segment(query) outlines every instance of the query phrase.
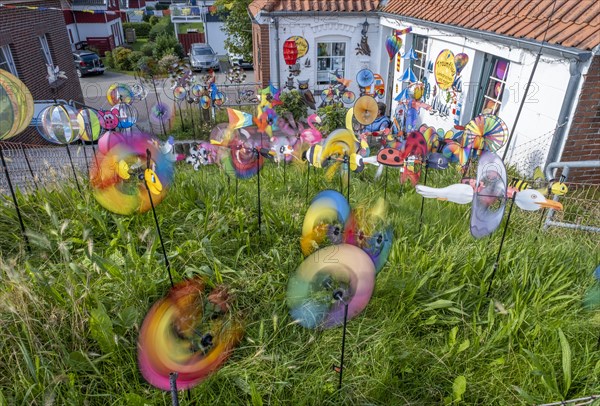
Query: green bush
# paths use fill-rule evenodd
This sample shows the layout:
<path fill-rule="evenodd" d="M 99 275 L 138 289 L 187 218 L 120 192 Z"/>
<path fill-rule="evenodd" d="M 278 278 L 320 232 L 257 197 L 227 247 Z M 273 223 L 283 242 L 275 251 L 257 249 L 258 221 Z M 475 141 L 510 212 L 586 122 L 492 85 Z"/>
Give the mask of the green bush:
<path fill-rule="evenodd" d="M 341 105 L 333 104 L 318 109 L 317 112 L 322 121 L 321 125 L 319 126 L 324 136 L 328 135 L 333 131 L 339 128 L 345 128 L 345 121 L 346 109 Z"/>
<path fill-rule="evenodd" d="M 166 54 L 158 61 L 158 66 L 161 72 L 167 72 L 171 66 L 178 63 L 181 59 L 179 57 L 173 54 Z"/>
<path fill-rule="evenodd" d="M 106 51 L 104 54 L 105 57 L 104 62 L 105 65 L 110 68 L 114 68 L 114 59 L 112 55 L 111 51 Z"/>
<path fill-rule="evenodd" d="M 303 101 L 302 96 L 298 90 L 292 90 L 292 91 L 281 93 L 280 98 L 283 104 L 275 106 L 275 110 L 279 116 L 283 116 L 287 113 L 291 113 L 295 121 L 298 121 L 307 117 L 307 106 Z"/>
<path fill-rule="evenodd" d="M 182 58 L 184 55 L 183 47 L 173 35 L 166 34 L 162 34 L 157 37 L 154 48 L 153 55 L 156 60 L 160 60 L 163 56 L 171 54 L 177 55 L 178 57 Z"/>
<path fill-rule="evenodd" d="M 153 15 L 149 17 L 149 22 L 151 26 L 153 26 L 157 24 L 160 20 L 158 16 Z"/>
<path fill-rule="evenodd" d="M 129 70 L 133 70 L 136 69 L 139 61 L 144 55 L 142 52 L 138 51 L 134 51 L 129 54 L 128 58 Z"/>
<path fill-rule="evenodd" d="M 148 5 L 147 7 L 146 5 L 146 11 L 152 11 L 156 9 L 152 6 Z"/>
<path fill-rule="evenodd" d="M 155 48 L 155 43 L 151 42 L 147 42 L 141 46 L 140 50 L 143 54 L 143 55 L 151 57 L 152 55 L 153 57 L 154 46 Z"/>
<path fill-rule="evenodd" d="M 152 27 L 149 22 L 142 22 L 138 23 L 134 22 L 126 22 L 128 23 L 123 23 L 123 29 L 125 30 L 129 28 L 131 28 L 135 29 L 136 36 L 139 37 L 143 38 L 147 38 L 149 34 Z"/>
<path fill-rule="evenodd" d="M 174 37 L 174 26 L 172 22 L 171 24 L 169 17 L 163 18 L 151 28 L 148 37 L 150 41 L 156 41 L 157 36 L 164 34 L 168 34 Z"/>
<path fill-rule="evenodd" d="M 156 10 L 165 10 L 169 9 L 169 5 L 167 4 L 157 3 L 155 7 L 156 7 Z"/>
<path fill-rule="evenodd" d="M 156 59 L 152 57 L 142 56 L 138 62 L 136 68 L 142 76 L 148 78 L 152 75 L 155 77 L 157 77 L 165 73 L 165 72 L 161 70 Z"/>
<path fill-rule="evenodd" d="M 116 69 L 123 70 L 132 70 L 132 66 L 130 64 L 129 57 L 133 52 L 132 50 L 123 47 L 119 47 L 113 50 L 114 65 Z"/>

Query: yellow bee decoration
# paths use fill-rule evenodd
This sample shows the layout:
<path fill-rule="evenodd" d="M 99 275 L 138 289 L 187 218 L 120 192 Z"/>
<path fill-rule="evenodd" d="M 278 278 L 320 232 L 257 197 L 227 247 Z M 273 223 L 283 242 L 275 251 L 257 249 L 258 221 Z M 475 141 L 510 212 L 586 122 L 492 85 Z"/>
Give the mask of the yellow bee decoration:
<path fill-rule="evenodd" d="M 547 188 L 538 189 L 539 192 L 546 196 L 550 194 L 560 196 L 564 196 L 568 191 L 568 187 L 564 182 L 560 181 L 556 181 L 550 180 Z M 514 177 L 508 186 L 520 191 L 530 188 L 530 184 L 526 181 Z M 534 172 L 534 181 L 540 180 L 545 182 L 545 177 L 540 167 L 537 167 Z"/>

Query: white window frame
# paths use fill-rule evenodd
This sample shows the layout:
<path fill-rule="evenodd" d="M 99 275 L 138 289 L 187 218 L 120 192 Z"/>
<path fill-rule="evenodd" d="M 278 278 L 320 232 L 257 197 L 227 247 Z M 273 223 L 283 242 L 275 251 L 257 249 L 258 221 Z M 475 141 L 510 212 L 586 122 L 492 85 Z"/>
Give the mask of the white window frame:
<path fill-rule="evenodd" d="M 18 77 L 18 74 L 9 44 L 0 46 L 0 52 L 4 61 L 3 63 L 0 63 L 0 69 L 3 69 Z"/>
<path fill-rule="evenodd" d="M 341 71 L 342 70 L 344 77 L 347 71 L 348 46 L 348 42 L 344 40 L 338 39 L 327 39 L 318 39 L 316 42 L 316 51 L 315 49 L 316 56 L 315 83 L 318 88 L 329 85 L 331 82 L 331 77 L 328 75 L 328 81 L 319 82 L 319 73 L 325 72 L 325 70 L 319 70 L 319 60 L 329 58 L 327 59 L 339 58 L 343 59 Z M 325 56 L 318 57 L 319 48 L 319 44 L 333 44 L 340 44 L 344 44 L 344 56 L 335 55 Z M 336 70 L 331 68 L 332 69 L 327 69 L 327 74 Z"/>
<path fill-rule="evenodd" d="M 490 101 L 495 104 L 491 111 L 485 111 L 488 113 L 497 115 L 502 105 L 502 98 L 506 85 L 506 81 L 511 62 L 508 60 L 496 56 L 492 56 L 491 72 L 486 81 L 485 88 L 482 94 L 483 101 L 482 99 L 480 110 L 480 114 L 484 113 L 486 102 Z M 497 78 L 495 75 L 496 66 L 501 60 L 507 63 L 503 78 Z M 493 91 L 494 86 L 498 83 L 500 84 L 500 92 L 496 97 L 488 96 L 488 92 Z"/>
<path fill-rule="evenodd" d="M 411 66 L 416 77 L 418 81 L 422 80 L 427 70 L 427 57 L 428 53 L 429 37 L 414 34 L 413 37 L 412 47 L 416 54 L 419 59 L 415 60 L 411 60 Z M 422 39 L 420 46 L 418 46 L 421 39 Z"/>
<path fill-rule="evenodd" d="M 53 60 L 52 57 L 47 39 L 47 35 L 45 34 L 41 34 L 43 35 L 38 36 L 38 38 L 43 56 L 47 65 L 54 66 Z"/>

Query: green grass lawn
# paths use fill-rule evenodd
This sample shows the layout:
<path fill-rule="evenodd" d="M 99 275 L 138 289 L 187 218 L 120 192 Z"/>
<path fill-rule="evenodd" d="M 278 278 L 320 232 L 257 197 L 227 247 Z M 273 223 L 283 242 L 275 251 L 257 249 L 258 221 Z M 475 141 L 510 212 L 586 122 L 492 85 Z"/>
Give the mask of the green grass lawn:
<path fill-rule="evenodd" d="M 366 310 L 348 323 L 343 391 L 336 392 L 338 376 L 331 367 L 339 361 L 342 328 L 319 331 L 302 328 L 291 320 L 286 303 L 287 280 L 303 260 L 299 245 L 302 222 L 307 208 L 305 167 L 296 164 L 287 168 L 287 183 L 283 183 L 283 169 L 267 162 L 261 176 L 263 220 L 262 234 L 257 228 L 256 178 L 240 181 L 237 205 L 234 186 L 215 165 L 196 172 L 181 162 L 168 197 L 156 207 L 175 281 L 199 275 L 230 287 L 245 324 L 245 337 L 224 366 L 191 391 L 191 401 L 181 392 L 181 404 L 248 405 L 438 405 L 442 404 L 509 405 L 550 402 L 600 393 L 599 312 L 585 312 L 580 303 L 600 259 L 598 235 L 561 229 L 538 232 L 539 214 L 514 210 L 491 297 L 485 295 L 502 231 L 478 241 L 469 236 L 469 206 L 426 200 L 423 227 L 419 232 L 420 198 L 411 187 L 399 188 L 396 170 L 389 170 L 388 214 L 396 235 L 389 261 L 377 277 L 375 290 Z M 111 214 L 98 205 L 87 187 L 82 197 L 70 183 L 53 190 L 18 196 L 33 252 L 26 253 L 10 198 L 0 206 L 0 404 L 55 405 L 170 405 L 170 395 L 147 384 L 139 373 L 136 359 L 138 330 L 149 307 L 169 290 L 169 283 L 151 213 L 126 217 Z M 381 181 L 375 182 L 371 168 L 352 178 L 351 204 L 370 206 L 383 193 Z M 456 182 L 460 175 L 450 169 L 444 173 L 430 173 L 428 183 L 441 186 Z M 311 197 L 324 188 L 339 188 L 339 182 L 326 183 L 321 173 L 312 173 L 309 190 Z"/>
<path fill-rule="evenodd" d="M 199 33 L 203 33 L 204 31 L 204 27 L 203 23 L 178 23 L 177 25 L 177 29 L 178 33 L 182 34 L 187 33 L 188 28 L 189 29 L 197 29 Z"/>
<path fill-rule="evenodd" d="M 147 38 L 139 38 L 139 36 L 133 44 L 130 44 L 131 46 L 134 51 L 141 51 L 142 46 L 148 42 L 150 40 Z"/>

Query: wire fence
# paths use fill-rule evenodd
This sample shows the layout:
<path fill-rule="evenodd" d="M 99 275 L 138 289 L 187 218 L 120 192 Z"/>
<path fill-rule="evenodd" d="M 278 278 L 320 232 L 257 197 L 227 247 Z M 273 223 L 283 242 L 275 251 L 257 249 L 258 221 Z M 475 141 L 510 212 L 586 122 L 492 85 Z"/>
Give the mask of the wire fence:
<path fill-rule="evenodd" d="M 89 168 L 93 165 L 96 152 L 96 148 L 88 145 L 50 146 L 29 145 L 16 143 L 2 142 L 0 147 L 4 156 L 6 164 L 6 169 L 2 165 L 0 169 L 2 173 L 0 177 L 0 193 L 7 196 L 10 192 L 6 170 L 14 187 L 23 193 L 38 189 L 53 189 L 58 185 L 65 182 L 74 181 L 76 175 L 80 182 L 88 176 Z"/>

